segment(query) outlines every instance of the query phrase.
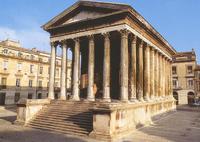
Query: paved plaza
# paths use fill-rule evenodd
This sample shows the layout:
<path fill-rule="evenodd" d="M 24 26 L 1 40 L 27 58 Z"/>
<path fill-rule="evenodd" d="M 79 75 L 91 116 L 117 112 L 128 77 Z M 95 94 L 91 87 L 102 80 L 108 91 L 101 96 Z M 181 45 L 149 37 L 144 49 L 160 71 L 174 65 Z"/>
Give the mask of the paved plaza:
<path fill-rule="evenodd" d="M 177 112 L 172 113 L 157 121 L 153 124 L 149 126 L 141 128 L 135 131 L 132 136 L 130 136 L 120 141 L 129 142 L 185 142 L 200 142 L 200 110 L 196 109 L 193 111 L 188 111 L 184 109 L 185 111 L 178 110 Z M 94 140 L 89 139 L 53 133 L 50 132 L 37 130 L 11 124 L 16 119 L 16 113 L 15 108 L 9 107 L 4 110 L 0 109 L 0 142 L 93 142 Z"/>

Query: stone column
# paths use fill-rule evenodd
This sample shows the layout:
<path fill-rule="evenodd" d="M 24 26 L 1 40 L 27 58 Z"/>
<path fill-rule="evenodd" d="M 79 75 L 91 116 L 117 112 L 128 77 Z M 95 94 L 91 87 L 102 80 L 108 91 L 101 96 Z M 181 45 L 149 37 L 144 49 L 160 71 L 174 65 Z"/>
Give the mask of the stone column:
<path fill-rule="evenodd" d="M 50 68 L 49 83 L 48 97 L 49 99 L 53 99 L 55 98 L 54 93 L 54 87 L 55 75 L 55 71 L 56 57 L 56 52 L 57 44 L 54 42 L 52 42 L 51 45 L 51 55 Z"/>
<path fill-rule="evenodd" d="M 161 77 L 161 62 L 162 64 L 161 57 L 161 53 L 158 53 L 158 61 L 159 59 L 158 66 L 158 99 L 161 99 L 161 94 L 162 96 L 161 90 L 161 86 L 162 88 L 161 83 L 162 85 L 161 80 L 162 82 Z"/>
<path fill-rule="evenodd" d="M 67 43 L 66 41 L 62 41 L 61 47 L 62 45 L 62 61 L 61 65 L 62 63 L 61 70 L 61 92 L 60 99 L 62 100 L 66 100 L 66 70 L 67 56 Z"/>
<path fill-rule="evenodd" d="M 150 91 L 150 47 L 151 46 L 147 45 L 144 52 L 144 61 L 145 59 L 144 64 L 144 99 L 145 101 L 149 101 Z"/>
<path fill-rule="evenodd" d="M 103 61 L 104 59 L 103 64 L 103 100 L 107 102 L 110 102 L 111 101 L 110 96 L 110 44 L 109 33 L 105 33 L 104 36 L 104 57 Z"/>
<path fill-rule="evenodd" d="M 167 80 L 168 79 L 167 93 L 169 99 L 169 97 L 170 91 L 169 93 L 170 89 L 170 86 L 169 88 L 170 84 L 170 63 L 168 58 L 167 62 L 168 76 Z"/>
<path fill-rule="evenodd" d="M 163 91 L 163 98 L 165 98 L 166 93 L 165 95 L 165 90 L 166 80 L 165 82 L 166 72 L 165 59 L 164 55 L 163 54 L 162 59 L 163 73 L 162 75 L 163 79 L 163 83 L 162 84 L 163 88 L 162 93 Z"/>
<path fill-rule="evenodd" d="M 172 81 L 172 61 L 170 61 L 169 64 L 170 73 L 169 78 L 170 78 L 169 81 L 169 94 L 170 98 L 173 98 L 173 91 L 172 88 L 173 88 L 172 84 L 173 86 Z"/>
<path fill-rule="evenodd" d="M 120 61 L 121 59 L 120 64 L 120 100 L 123 101 L 128 101 L 128 31 L 126 30 L 122 30 L 120 31 L 121 35 L 121 44 Z"/>
<path fill-rule="evenodd" d="M 95 99 L 94 92 L 93 93 L 94 78 L 94 67 L 95 51 L 94 36 L 92 35 L 90 36 L 89 37 L 89 46 L 88 53 L 89 51 L 88 56 L 88 83 L 87 96 L 87 100 L 92 101 L 96 100 Z"/>
<path fill-rule="evenodd" d="M 154 76 L 154 80 L 155 78 L 154 85 L 155 86 L 154 89 L 155 95 L 155 99 L 158 99 L 158 84 L 159 76 L 158 75 L 159 67 L 158 63 L 159 65 L 158 51 L 155 51 L 155 66 L 154 71 L 155 69 Z"/>
<path fill-rule="evenodd" d="M 144 47 L 143 43 L 144 44 L 142 40 L 139 46 L 139 62 L 138 60 L 139 66 L 139 70 L 138 68 L 139 73 L 138 84 L 137 83 L 138 87 L 138 100 L 141 102 L 145 101 L 143 99 L 143 78 L 144 80 L 143 75 L 143 45 Z"/>
<path fill-rule="evenodd" d="M 80 64 L 80 42 L 78 38 L 75 38 L 74 40 L 75 44 L 74 49 L 74 58 L 73 62 L 74 60 L 73 67 L 73 76 L 72 83 L 73 81 L 72 86 L 72 100 L 76 100 L 76 101 L 80 100 L 79 95 L 80 90 L 79 89 L 79 80 Z"/>
<path fill-rule="evenodd" d="M 155 77 L 155 72 L 154 74 L 155 68 L 154 70 L 155 66 L 155 61 L 154 50 L 152 46 L 151 50 L 150 61 L 150 70 L 151 78 L 150 76 L 151 81 L 150 88 L 150 92 L 151 96 L 150 94 L 151 100 L 154 100 L 155 91 L 153 90 L 155 90 L 154 85 L 155 81 L 154 77 L 155 79 L 154 75 Z"/>
<path fill-rule="evenodd" d="M 130 101 L 135 102 L 137 102 L 136 93 L 137 95 L 136 90 L 136 75 L 137 77 L 136 72 L 136 63 L 137 65 L 136 60 L 136 52 L 137 52 L 136 50 L 137 46 L 136 48 L 136 43 L 137 39 L 135 35 L 132 35 L 131 38 L 131 49 L 130 53 L 131 55 L 131 59 L 130 63 L 131 61 L 130 65 L 131 63 L 130 74 L 130 87 L 131 87 L 130 91 L 131 89 L 130 94 Z"/>
<path fill-rule="evenodd" d="M 164 98 L 163 97 L 163 63 L 162 56 L 163 56 L 161 53 L 160 58 L 160 94 L 161 92 L 160 96 L 161 94 L 160 99 Z"/>
<path fill-rule="evenodd" d="M 165 79 L 165 96 L 167 99 L 168 95 L 168 69 L 167 56 L 165 59 L 165 68 L 166 72 Z"/>

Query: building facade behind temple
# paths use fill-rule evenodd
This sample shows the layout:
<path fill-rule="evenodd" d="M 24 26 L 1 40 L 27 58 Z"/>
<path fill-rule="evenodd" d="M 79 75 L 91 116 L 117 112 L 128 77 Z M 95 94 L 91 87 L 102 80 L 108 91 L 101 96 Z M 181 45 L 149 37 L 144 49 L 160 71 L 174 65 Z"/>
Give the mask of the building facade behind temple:
<path fill-rule="evenodd" d="M 14 104 L 19 101 L 20 98 L 39 99 L 46 98 L 48 95 L 49 71 L 50 73 L 49 66 L 50 57 L 49 53 L 39 51 L 35 48 L 31 49 L 22 48 L 19 42 L 8 40 L 0 42 L 0 105 L 9 104 Z M 57 55 L 56 62 L 56 70 L 55 77 L 56 75 L 55 86 L 55 98 L 58 98 L 60 94 L 60 82 L 61 62 L 61 58 Z M 68 88 L 70 85 L 70 76 L 71 72 L 69 70 L 68 78 Z M 68 62 L 68 68 L 70 70 L 71 62 Z"/>

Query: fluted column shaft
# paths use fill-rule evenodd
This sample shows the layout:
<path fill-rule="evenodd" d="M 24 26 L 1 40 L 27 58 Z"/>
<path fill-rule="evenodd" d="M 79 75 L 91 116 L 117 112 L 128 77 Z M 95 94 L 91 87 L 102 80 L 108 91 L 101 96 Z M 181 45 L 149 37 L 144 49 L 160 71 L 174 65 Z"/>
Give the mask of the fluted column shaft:
<path fill-rule="evenodd" d="M 139 66 L 139 70 L 138 68 L 139 73 L 138 84 L 137 83 L 138 87 L 138 100 L 142 102 L 143 100 L 144 102 L 143 97 L 143 87 L 144 89 L 143 82 L 144 78 L 143 73 L 143 45 L 144 47 L 143 42 L 142 40 L 139 46 L 139 62 L 138 60 Z"/>
<path fill-rule="evenodd" d="M 158 51 L 155 51 L 155 66 L 154 70 L 155 70 L 154 78 L 155 82 L 154 80 L 155 84 L 154 83 L 155 88 L 154 86 L 155 93 L 155 97 L 157 100 L 158 96 L 158 92 L 159 88 L 158 85 L 159 77 L 158 73 L 159 69 L 159 64 Z"/>
<path fill-rule="evenodd" d="M 158 61 L 159 59 L 158 66 L 158 98 L 160 99 L 162 95 L 161 89 L 162 85 L 162 84 L 161 81 L 162 83 L 161 76 L 162 76 L 161 71 L 162 67 L 161 69 L 161 63 L 162 63 L 161 59 L 161 55 L 162 54 L 158 53 Z"/>
<path fill-rule="evenodd" d="M 160 89 L 161 93 L 161 97 L 162 99 L 164 94 L 163 91 L 163 62 L 162 53 L 160 56 L 160 87 L 161 91 Z"/>
<path fill-rule="evenodd" d="M 130 65 L 131 63 L 130 74 L 130 100 L 133 102 L 137 102 L 136 93 L 136 75 L 137 77 L 136 72 L 136 51 L 137 53 L 136 49 L 137 51 L 136 43 L 137 39 L 136 36 L 132 35 L 134 36 L 131 36 L 132 40 L 131 38 L 131 48 L 130 55 L 131 53 L 130 57 L 131 55 L 131 59 L 130 63 L 131 61 Z"/>
<path fill-rule="evenodd" d="M 62 44 L 62 61 L 61 65 L 62 63 L 61 70 L 61 92 L 60 99 L 62 100 L 66 100 L 66 71 L 67 67 L 66 69 L 67 61 L 67 45 L 66 41 L 63 41 Z"/>
<path fill-rule="evenodd" d="M 128 31 L 126 30 L 122 30 L 121 32 L 120 30 L 121 36 L 121 44 L 120 61 L 121 59 L 120 64 L 120 100 L 123 101 L 128 101 Z"/>
<path fill-rule="evenodd" d="M 144 81 L 145 79 L 144 84 L 144 99 L 145 101 L 149 101 L 150 91 L 150 48 L 148 44 L 145 49 L 144 60 L 145 58 L 144 65 Z"/>
<path fill-rule="evenodd" d="M 74 40 L 75 44 L 74 49 L 74 58 L 73 62 L 74 60 L 73 67 L 73 78 L 72 83 L 73 81 L 72 86 L 72 100 L 76 100 L 76 101 L 80 100 L 79 95 L 80 90 L 79 89 L 79 80 L 80 64 L 80 42 L 78 38 L 77 38 L 75 39 Z"/>
<path fill-rule="evenodd" d="M 54 43 L 51 43 L 51 55 L 50 68 L 49 83 L 48 97 L 49 99 L 53 99 L 55 98 L 54 93 L 54 88 L 55 74 L 55 70 L 56 56 L 56 46 L 58 46 Z"/>
<path fill-rule="evenodd" d="M 165 95 L 165 90 L 166 80 L 165 79 L 166 75 L 165 77 L 166 71 L 165 60 L 164 56 L 162 57 L 162 61 L 163 65 L 162 63 L 163 68 L 163 72 L 162 77 L 163 75 L 163 83 L 162 84 L 163 88 L 162 92 L 163 90 L 163 97 L 165 97 L 166 93 Z"/>
<path fill-rule="evenodd" d="M 109 102 L 111 101 L 110 96 L 110 44 L 109 33 L 105 33 L 104 36 L 104 57 L 103 61 L 104 59 L 103 64 L 103 100 Z"/>
<path fill-rule="evenodd" d="M 87 96 L 87 100 L 92 101 L 96 100 L 95 99 L 93 88 L 94 82 L 94 64 L 95 60 L 94 62 L 95 56 L 95 49 L 94 36 L 92 35 L 90 36 L 89 37 L 89 46 L 88 53 L 89 51 L 88 56 L 88 81 Z"/>
<path fill-rule="evenodd" d="M 150 63 L 150 68 L 151 66 L 150 71 L 151 76 L 150 79 L 151 80 L 150 89 L 151 99 L 154 99 L 155 95 L 154 97 L 155 93 L 155 89 L 154 87 L 155 81 L 155 71 L 154 73 L 155 69 L 154 70 L 155 66 L 155 52 L 153 48 L 151 48 Z"/>

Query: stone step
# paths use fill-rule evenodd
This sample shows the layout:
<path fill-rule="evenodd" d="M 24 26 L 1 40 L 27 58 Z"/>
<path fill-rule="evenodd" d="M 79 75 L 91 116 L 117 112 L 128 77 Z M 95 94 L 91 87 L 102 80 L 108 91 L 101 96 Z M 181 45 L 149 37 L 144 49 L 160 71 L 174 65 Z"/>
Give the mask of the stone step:
<path fill-rule="evenodd" d="M 35 128 L 46 130 L 55 131 L 60 133 L 78 135 L 87 135 L 92 131 L 93 123 L 93 117 L 92 113 L 89 109 L 92 107 L 91 103 L 76 102 L 60 101 L 56 100 L 58 101 L 51 101 L 51 104 L 50 104 L 45 107 L 25 126 Z"/>
<path fill-rule="evenodd" d="M 65 120 L 58 120 L 57 118 L 57 122 L 55 119 L 50 118 L 48 119 L 49 118 L 45 119 L 39 119 L 37 118 L 35 119 L 29 123 L 40 122 L 50 122 L 54 123 L 65 124 L 73 126 L 78 126 L 76 127 L 80 126 L 86 128 L 91 128 L 92 127 L 91 123 L 92 125 L 92 122 L 84 122 L 80 121 L 82 122 L 77 121 L 77 122 Z"/>
<path fill-rule="evenodd" d="M 57 123 L 54 121 L 55 122 L 51 121 L 52 122 L 46 121 L 34 121 L 36 122 L 31 122 L 26 125 L 34 125 L 47 126 L 51 126 L 57 128 L 55 129 L 60 128 L 58 129 L 62 128 L 67 130 L 67 129 L 71 130 L 71 129 L 75 130 L 86 131 L 90 131 L 93 129 L 90 127 L 86 127 L 88 128 L 78 125 L 70 125 L 70 123 L 66 124 L 68 123 L 59 123 L 59 122 Z"/>
<path fill-rule="evenodd" d="M 64 112 L 69 113 L 67 112 L 74 113 L 81 113 L 79 112 L 84 113 L 90 113 L 91 115 L 92 112 L 88 110 L 80 110 L 66 109 L 58 109 L 60 110 L 53 108 L 47 108 L 49 109 L 45 108 L 43 110 L 44 112 L 48 111 L 55 112 Z"/>
<path fill-rule="evenodd" d="M 58 105 L 54 106 L 53 105 L 48 107 L 52 108 L 56 109 L 54 108 L 58 109 L 56 108 L 61 109 L 74 109 L 76 107 L 76 110 L 87 110 L 92 107 L 88 106 L 81 106 L 83 107 L 79 106 L 79 107 L 73 106 L 69 106 L 65 105 L 67 106 L 62 106 Z"/>
<path fill-rule="evenodd" d="M 55 115 L 54 114 L 61 116 L 67 116 L 65 115 L 69 116 L 73 117 L 71 116 L 78 117 L 92 117 L 92 113 L 86 113 L 82 112 L 84 113 L 80 112 L 79 113 L 67 112 L 59 112 L 61 111 L 54 112 L 53 110 L 53 112 L 50 110 L 46 111 L 43 111 L 38 113 L 38 115 L 44 115 L 42 114 L 47 115 L 53 115 L 51 114 Z"/>
<path fill-rule="evenodd" d="M 76 122 L 80 124 L 80 125 L 84 124 L 83 125 L 87 124 L 87 125 L 91 123 L 92 123 L 92 119 L 90 120 L 85 120 L 79 119 L 73 120 L 75 119 L 71 120 L 72 119 L 68 120 L 62 118 L 60 119 L 52 117 L 44 117 L 46 118 L 42 117 L 37 117 L 33 120 L 31 121 L 34 121 L 39 120 L 37 121 L 42 120 L 44 120 L 49 121 L 47 120 L 57 121 L 61 121 L 72 122 L 70 123 L 75 122 Z"/>
<path fill-rule="evenodd" d="M 64 134 L 75 135 L 82 136 L 86 136 L 90 133 L 89 132 L 83 131 L 71 131 L 74 129 L 65 130 L 67 129 L 55 129 L 55 127 L 45 126 L 47 125 L 43 126 L 38 125 L 34 124 L 36 125 L 27 125 L 27 127 L 31 127 L 32 128 L 44 130 L 53 131 Z"/>

